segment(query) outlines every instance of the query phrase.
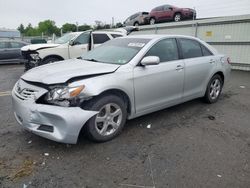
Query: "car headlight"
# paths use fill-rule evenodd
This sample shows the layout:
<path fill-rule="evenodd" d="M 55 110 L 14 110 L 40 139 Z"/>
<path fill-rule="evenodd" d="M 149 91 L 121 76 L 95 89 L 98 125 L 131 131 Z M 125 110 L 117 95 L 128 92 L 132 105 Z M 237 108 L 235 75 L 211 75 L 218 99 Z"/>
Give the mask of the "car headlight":
<path fill-rule="evenodd" d="M 40 58 L 38 53 L 32 53 L 34 54 L 30 54 L 30 57 L 34 60 L 39 60 Z"/>
<path fill-rule="evenodd" d="M 86 87 L 83 85 L 75 87 L 67 87 L 69 86 L 64 87 L 60 87 L 52 89 L 48 94 L 47 93 L 46 100 L 49 102 L 58 101 L 69 100 L 73 99 L 79 96 L 82 91 Z"/>

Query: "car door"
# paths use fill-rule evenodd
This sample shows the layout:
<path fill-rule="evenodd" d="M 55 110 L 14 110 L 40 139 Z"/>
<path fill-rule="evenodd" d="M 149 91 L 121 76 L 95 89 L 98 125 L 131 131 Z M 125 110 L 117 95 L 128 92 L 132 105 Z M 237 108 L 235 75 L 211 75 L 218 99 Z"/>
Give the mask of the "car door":
<path fill-rule="evenodd" d="M 207 81 L 211 73 L 215 67 L 216 66 L 216 62 L 214 57 L 211 52 L 207 49 L 202 50 L 200 42 L 197 41 L 192 39 L 179 38 L 178 40 L 180 45 L 181 50 L 185 65 L 185 75 L 183 100 L 189 100 L 194 98 L 199 97 L 204 93 L 207 85 Z M 203 48 L 207 48 L 205 47 L 203 46 Z"/>
<path fill-rule="evenodd" d="M 99 46 L 105 42 L 109 41 L 110 39 L 110 38 L 107 34 L 103 33 L 93 33 L 93 40 L 94 48 Z"/>
<path fill-rule="evenodd" d="M 5 61 L 7 58 L 7 49 L 6 42 L 4 41 L 0 41 L 0 61 Z"/>
<path fill-rule="evenodd" d="M 170 20 L 172 17 L 172 10 L 170 6 L 169 5 L 165 5 L 164 8 L 164 10 L 163 13 L 164 11 L 163 18 L 161 19 L 166 20 Z"/>
<path fill-rule="evenodd" d="M 69 58 L 75 58 L 79 57 L 84 53 L 88 51 L 89 51 L 91 44 L 91 32 L 86 32 L 84 33 L 83 33 L 76 38 L 70 45 L 69 43 Z"/>
<path fill-rule="evenodd" d="M 148 51 L 144 57 L 151 56 L 158 56 L 160 59 L 160 64 L 156 65 L 144 66 L 136 66 L 134 69 L 134 84 L 135 94 L 136 112 L 140 114 L 141 113 L 150 112 L 168 106 L 179 103 L 181 99 L 183 91 L 184 68 L 184 64 L 183 60 L 179 59 L 178 49 L 177 46 L 176 41 L 173 37 L 168 39 L 164 39 L 158 42 Z"/>
<path fill-rule="evenodd" d="M 165 16 L 164 6 L 161 6 L 156 8 L 156 13 L 157 21 L 163 21 Z"/>
<path fill-rule="evenodd" d="M 21 47 L 25 46 L 23 44 L 19 42 L 13 42 L 15 41 L 8 43 L 10 44 L 9 48 L 10 46 L 9 51 L 10 59 L 20 59 L 21 57 L 21 49 L 20 51 Z"/>

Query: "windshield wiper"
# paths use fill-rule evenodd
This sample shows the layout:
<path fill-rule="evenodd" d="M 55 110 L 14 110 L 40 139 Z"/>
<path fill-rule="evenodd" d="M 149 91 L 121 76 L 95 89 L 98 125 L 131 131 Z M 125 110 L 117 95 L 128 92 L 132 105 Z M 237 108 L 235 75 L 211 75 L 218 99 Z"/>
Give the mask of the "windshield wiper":
<path fill-rule="evenodd" d="M 93 59 L 83 59 L 82 57 L 83 60 L 95 62 L 100 62 L 98 60 L 91 58 Z"/>

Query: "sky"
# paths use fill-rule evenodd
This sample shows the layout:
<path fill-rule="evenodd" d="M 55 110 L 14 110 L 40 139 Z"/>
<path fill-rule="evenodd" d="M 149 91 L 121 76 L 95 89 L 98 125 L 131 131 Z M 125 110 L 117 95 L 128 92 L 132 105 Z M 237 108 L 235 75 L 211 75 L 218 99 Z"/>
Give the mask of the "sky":
<path fill-rule="evenodd" d="M 48 19 L 55 21 L 57 26 L 61 27 L 65 23 L 74 23 L 78 22 L 79 25 L 85 24 L 94 25 L 96 20 L 100 20 L 107 24 L 111 24 L 112 20 L 112 16 L 116 22 L 122 22 L 131 15 L 139 11 L 149 11 L 153 8 L 160 5 L 167 4 L 175 5 L 175 6 L 183 8 L 195 8 L 197 12 L 197 17 L 199 18 L 223 16 L 230 16 L 235 15 L 250 14 L 250 0 L 183 0 L 124 0 L 71 0 L 0 0 L 0 28 L 16 29 L 21 23 L 27 26 L 30 22 L 34 27 L 41 21 Z"/>

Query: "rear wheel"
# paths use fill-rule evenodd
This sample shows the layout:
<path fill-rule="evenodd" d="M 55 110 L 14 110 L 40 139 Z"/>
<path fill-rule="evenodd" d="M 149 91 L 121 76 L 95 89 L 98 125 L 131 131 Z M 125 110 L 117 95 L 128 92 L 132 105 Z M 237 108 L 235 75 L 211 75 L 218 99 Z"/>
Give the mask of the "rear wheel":
<path fill-rule="evenodd" d="M 127 115 L 126 105 L 123 100 L 119 97 L 115 95 L 105 95 L 103 96 L 102 96 L 92 100 L 87 106 L 88 109 L 94 111 L 98 111 L 99 113 L 95 116 L 90 119 L 85 125 L 84 130 L 86 131 L 88 138 L 94 141 L 99 142 L 103 142 L 108 141 L 112 139 L 121 133 L 122 130 L 126 121 Z"/>
<path fill-rule="evenodd" d="M 175 14 L 174 19 L 175 22 L 178 22 L 182 20 L 182 17 L 180 13 L 176 13 L 178 14 Z"/>
<path fill-rule="evenodd" d="M 208 84 L 204 98 L 206 102 L 211 104 L 217 102 L 221 93 L 223 85 L 223 83 L 222 79 L 220 75 L 216 74 L 217 75 L 214 75 Z"/>

